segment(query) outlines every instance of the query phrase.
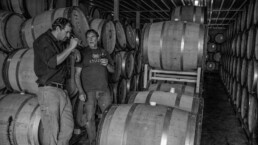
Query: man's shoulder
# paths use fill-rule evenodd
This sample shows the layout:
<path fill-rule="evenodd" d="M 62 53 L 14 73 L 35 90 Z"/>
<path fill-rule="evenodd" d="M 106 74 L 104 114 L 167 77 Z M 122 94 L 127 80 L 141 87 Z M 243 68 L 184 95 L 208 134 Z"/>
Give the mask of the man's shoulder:
<path fill-rule="evenodd" d="M 50 39 L 51 39 L 47 33 L 49 32 L 45 32 L 39 36 L 34 42 L 38 43 L 42 41 L 50 41 Z"/>

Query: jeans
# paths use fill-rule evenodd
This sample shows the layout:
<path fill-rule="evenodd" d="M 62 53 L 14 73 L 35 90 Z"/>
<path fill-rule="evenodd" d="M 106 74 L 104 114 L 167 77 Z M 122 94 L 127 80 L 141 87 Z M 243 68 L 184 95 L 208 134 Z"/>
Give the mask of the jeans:
<path fill-rule="evenodd" d="M 44 86 L 46 87 L 39 87 L 39 90 L 37 94 L 41 110 L 41 120 L 44 132 L 43 133 L 43 140 L 42 138 L 43 144 L 41 145 L 69 145 L 69 140 L 71 139 L 73 131 L 74 125 L 73 117 L 72 112 L 72 108 L 70 100 L 67 94 L 64 90 L 54 87 L 48 86 Z"/>
<path fill-rule="evenodd" d="M 87 97 L 88 99 L 86 103 L 85 101 L 86 109 L 86 119 L 83 119 L 87 122 L 85 123 L 86 125 L 87 133 L 89 137 L 90 143 L 93 144 L 94 140 L 95 142 L 96 134 L 95 116 L 96 108 L 97 103 L 103 113 L 106 108 L 112 104 L 112 98 L 109 91 L 89 91 L 91 92 L 87 92 Z"/>

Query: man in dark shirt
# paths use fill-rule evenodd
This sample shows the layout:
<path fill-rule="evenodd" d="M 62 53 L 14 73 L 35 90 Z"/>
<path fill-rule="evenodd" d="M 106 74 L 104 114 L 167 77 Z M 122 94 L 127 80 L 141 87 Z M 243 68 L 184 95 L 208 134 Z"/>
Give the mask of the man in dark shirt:
<path fill-rule="evenodd" d="M 57 18 L 52 25 L 52 29 L 51 29 L 44 33 L 35 40 L 33 44 L 34 52 L 34 71 L 38 78 L 37 82 L 39 89 L 37 95 L 41 110 L 41 119 L 44 131 L 43 136 L 43 145 L 68 145 L 70 139 L 72 135 L 74 125 L 72 113 L 72 108 L 71 103 L 67 94 L 63 89 L 63 84 L 65 80 L 67 73 L 67 69 L 66 60 L 69 55 L 74 49 L 77 46 L 78 40 L 77 38 L 71 38 L 68 46 L 64 48 L 63 41 L 69 40 L 72 26 L 68 19 L 64 18 Z"/>
<path fill-rule="evenodd" d="M 91 145 L 95 144 L 96 131 L 95 122 L 95 118 L 96 104 L 98 104 L 102 112 L 112 103 L 112 99 L 108 85 L 108 72 L 113 73 L 114 71 L 114 67 L 112 59 L 107 51 L 97 46 L 98 34 L 95 30 L 91 29 L 86 32 L 86 36 L 87 40 L 89 46 L 83 49 L 81 53 L 82 58 L 81 62 L 76 64 L 76 68 L 75 79 L 77 87 L 79 91 L 79 98 L 81 101 L 85 101 L 86 107 L 86 123 L 85 121 L 87 131 Z"/>

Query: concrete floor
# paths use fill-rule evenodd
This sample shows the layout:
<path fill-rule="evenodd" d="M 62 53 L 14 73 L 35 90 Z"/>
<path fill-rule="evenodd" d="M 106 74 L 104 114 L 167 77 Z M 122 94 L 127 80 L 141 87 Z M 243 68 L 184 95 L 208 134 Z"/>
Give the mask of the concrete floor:
<path fill-rule="evenodd" d="M 225 90 L 218 74 L 206 74 L 204 81 L 204 87 L 205 89 L 203 95 L 205 104 L 204 106 L 203 121 L 202 130 L 201 145 L 248 145 L 248 140 L 243 128 L 241 126 L 240 122 L 236 116 L 232 106 L 229 101 Z"/>

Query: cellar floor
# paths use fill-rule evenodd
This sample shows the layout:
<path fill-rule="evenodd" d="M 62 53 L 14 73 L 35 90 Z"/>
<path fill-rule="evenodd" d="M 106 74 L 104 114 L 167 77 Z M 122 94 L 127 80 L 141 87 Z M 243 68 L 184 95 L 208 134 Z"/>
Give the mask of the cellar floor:
<path fill-rule="evenodd" d="M 228 99 L 228 96 L 225 90 L 218 74 L 205 74 L 204 83 L 204 90 L 203 95 L 205 104 L 204 106 L 203 119 L 202 130 L 201 145 L 248 145 L 248 140 L 244 130 L 241 126 L 240 122 L 236 116 L 233 108 Z"/>

